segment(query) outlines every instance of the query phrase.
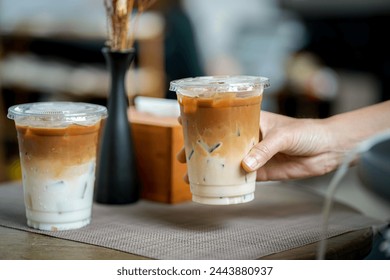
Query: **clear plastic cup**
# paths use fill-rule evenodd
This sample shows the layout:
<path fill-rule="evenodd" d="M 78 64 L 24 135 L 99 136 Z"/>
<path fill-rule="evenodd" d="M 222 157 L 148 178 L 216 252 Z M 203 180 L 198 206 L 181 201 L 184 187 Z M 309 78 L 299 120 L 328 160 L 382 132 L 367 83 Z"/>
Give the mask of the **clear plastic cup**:
<path fill-rule="evenodd" d="M 90 223 L 92 207 L 95 176 L 96 157 L 102 120 L 107 117 L 107 109 L 103 106 L 85 103 L 71 102 L 38 102 L 11 106 L 8 111 L 8 117 L 14 120 L 17 132 L 22 172 L 22 176 L 27 222 L 28 226 L 38 229 L 51 231 L 75 229 L 82 227 Z"/>
<path fill-rule="evenodd" d="M 193 201 L 200 203 L 221 205 L 243 203 L 248 202 L 254 199 L 256 176 L 255 172 L 249 173 L 245 172 L 241 165 L 242 159 L 259 140 L 259 132 L 260 113 L 263 90 L 269 86 L 269 80 L 263 77 L 249 76 L 208 76 L 204 77 L 189 78 L 172 81 L 169 90 L 176 91 L 181 113 L 188 173 Z"/>

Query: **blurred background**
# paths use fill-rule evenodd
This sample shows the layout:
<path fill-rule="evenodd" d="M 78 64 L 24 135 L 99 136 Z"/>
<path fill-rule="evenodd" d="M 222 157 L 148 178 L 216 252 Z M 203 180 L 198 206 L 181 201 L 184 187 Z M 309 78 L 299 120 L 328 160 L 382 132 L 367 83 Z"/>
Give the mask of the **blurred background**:
<path fill-rule="evenodd" d="M 201 75 L 246 74 L 270 77 L 271 87 L 265 94 L 263 109 L 297 117 L 323 117 L 375 103 L 389 98 L 390 65 L 389 42 L 386 29 L 390 24 L 390 0 L 329 0 L 325 1 L 291 0 L 247 0 L 243 1 L 223 0 L 157 0 L 141 18 L 136 33 L 137 58 L 127 76 L 127 88 L 130 101 L 137 95 L 174 99 L 176 94 L 168 90 L 170 80 Z M 0 0 L 0 181 L 19 178 L 17 143 L 13 123 L 6 118 L 7 107 L 19 103 L 48 100 L 69 100 L 90 102 L 105 105 L 109 83 L 105 62 L 101 52 L 107 37 L 107 20 L 103 0 L 76 0 L 60 1 L 38 0 Z"/>
<path fill-rule="evenodd" d="M 270 77 L 272 87 L 265 93 L 263 109 L 297 117 L 324 117 L 389 99 L 390 91 L 390 43 L 386 38 L 390 24 L 390 0 L 328 0 L 324 1 L 294 0 L 196 0 L 159 0 L 141 17 L 136 34 L 137 57 L 127 77 L 127 86 L 130 103 L 137 95 L 174 99 L 176 94 L 168 91 L 169 81 L 185 77 L 203 75 L 236 74 L 258 75 Z M 49 100 L 69 100 L 90 102 L 105 105 L 109 83 L 106 67 L 101 51 L 107 37 L 107 21 L 103 0 L 76 0 L 60 1 L 38 0 L 0 0 L 0 181 L 20 178 L 16 135 L 13 122 L 6 118 L 8 106 L 20 103 Z"/>
<path fill-rule="evenodd" d="M 390 99 L 390 41 L 387 37 L 390 24 L 390 0 L 231 0 L 157 0 L 149 10 L 142 15 L 135 35 L 137 56 L 126 78 L 129 99 L 132 104 L 135 96 L 145 96 L 175 99 L 175 93 L 169 91 L 169 80 L 202 75 L 244 74 L 270 77 L 271 88 L 265 92 L 262 109 L 296 117 L 324 118 L 332 115 Z M 7 108 L 15 104 L 38 101 L 57 100 L 82 101 L 105 105 L 109 86 L 109 77 L 101 51 L 107 37 L 107 21 L 103 0 L 73 0 L 61 1 L 39 0 L 0 0 L 0 181 L 15 180 L 21 176 L 16 135 L 14 123 L 6 118 Z M 352 205 L 359 205 L 361 211 L 374 217 L 386 219 L 390 218 L 390 205 L 386 202 L 372 199 L 360 185 L 355 174 L 349 174 L 344 182 L 345 187 L 338 198 Z M 323 193 L 330 179 L 329 175 L 325 178 L 313 178 L 298 183 Z"/>

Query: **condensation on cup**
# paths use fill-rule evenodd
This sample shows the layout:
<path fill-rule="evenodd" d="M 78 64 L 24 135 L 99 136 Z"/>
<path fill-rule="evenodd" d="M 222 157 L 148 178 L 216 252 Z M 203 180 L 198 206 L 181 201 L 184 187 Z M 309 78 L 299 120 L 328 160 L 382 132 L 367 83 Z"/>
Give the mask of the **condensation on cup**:
<path fill-rule="evenodd" d="M 8 111 L 8 117 L 14 120 L 17 132 L 22 172 L 22 178 L 27 221 L 28 226 L 38 229 L 51 231 L 75 229 L 88 225 L 91 220 L 95 175 L 96 159 L 100 132 L 102 121 L 107 115 L 107 109 L 103 106 L 77 102 L 39 102 L 11 106 Z"/>
<path fill-rule="evenodd" d="M 258 141 L 260 133 L 259 129 L 261 105 L 264 89 L 270 86 L 268 78 L 252 76 L 206 76 L 202 77 L 188 78 L 172 81 L 169 90 L 176 91 L 178 101 L 180 105 L 181 115 L 184 137 L 186 158 L 189 180 L 193 201 L 204 204 L 222 205 L 244 203 L 254 199 L 256 172 L 249 173 L 245 172 L 241 165 L 243 158 Z"/>

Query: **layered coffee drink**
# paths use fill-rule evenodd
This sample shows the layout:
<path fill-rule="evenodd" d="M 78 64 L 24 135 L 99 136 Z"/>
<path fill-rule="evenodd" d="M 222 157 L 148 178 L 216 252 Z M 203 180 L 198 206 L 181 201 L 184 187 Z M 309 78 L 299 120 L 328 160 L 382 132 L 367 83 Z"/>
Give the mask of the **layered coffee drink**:
<path fill-rule="evenodd" d="M 256 77 L 238 76 L 233 77 L 203 77 L 173 81 L 180 84 L 176 88 L 178 101 L 180 105 L 188 173 L 193 201 L 206 204 L 232 204 L 248 202 L 253 200 L 256 180 L 255 172 L 249 173 L 245 172 L 241 165 L 241 161 L 250 150 L 259 140 L 259 130 L 260 112 L 263 90 L 266 85 L 264 78 Z"/>
<path fill-rule="evenodd" d="M 15 120 L 19 146 L 27 221 L 27 224 L 31 227 L 43 230 L 62 230 L 79 228 L 90 223 L 93 198 L 95 175 L 96 158 L 102 118 L 106 116 L 106 109 L 102 106 L 80 103 L 63 103 L 59 104 L 53 103 L 34 103 L 27 105 L 35 108 L 33 114 L 31 109 L 23 111 L 29 115 L 21 117 L 14 113 L 10 113 Z M 24 105 L 18 105 L 20 109 Z"/>

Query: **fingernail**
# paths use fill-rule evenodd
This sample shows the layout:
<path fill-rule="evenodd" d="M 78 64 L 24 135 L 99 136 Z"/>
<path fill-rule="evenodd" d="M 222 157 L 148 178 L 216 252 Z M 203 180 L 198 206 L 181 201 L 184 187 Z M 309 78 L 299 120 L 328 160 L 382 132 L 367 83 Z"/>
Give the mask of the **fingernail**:
<path fill-rule="evenodd" d="M 257 164 L 257 160 L 252 156 L 247 156 L 244 160 L 245 164 L 252 169 L 254 169 L 255 168 Z"/>

